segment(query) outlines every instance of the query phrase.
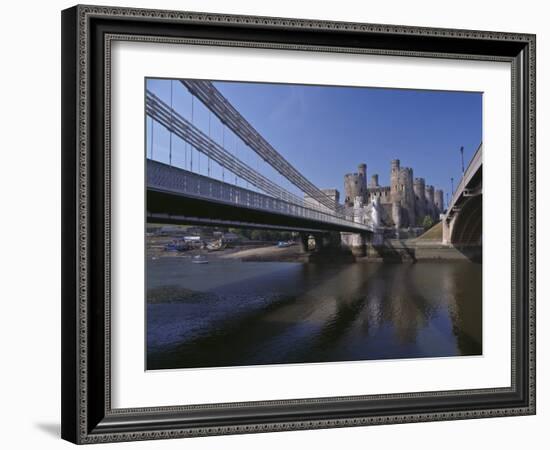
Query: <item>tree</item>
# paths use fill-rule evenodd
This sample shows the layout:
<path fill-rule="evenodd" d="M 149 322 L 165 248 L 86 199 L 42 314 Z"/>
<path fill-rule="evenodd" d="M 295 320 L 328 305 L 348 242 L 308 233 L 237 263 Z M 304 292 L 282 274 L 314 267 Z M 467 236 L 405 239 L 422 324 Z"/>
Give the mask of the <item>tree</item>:
<path fill-rule="evenodd" d="M 430 229 L 434 224 L 433 218 L 431 216 L 427 215 L 426 215 L 423 220 L 422 225 L 426 231 L 427 230 Z"/>
<path fill-rule="evenodd" d="M 251 233 L 251 239 L 254 240 L 261 241 L 266 239 L 266 232 L 265 230 L 253 229 Z"/>

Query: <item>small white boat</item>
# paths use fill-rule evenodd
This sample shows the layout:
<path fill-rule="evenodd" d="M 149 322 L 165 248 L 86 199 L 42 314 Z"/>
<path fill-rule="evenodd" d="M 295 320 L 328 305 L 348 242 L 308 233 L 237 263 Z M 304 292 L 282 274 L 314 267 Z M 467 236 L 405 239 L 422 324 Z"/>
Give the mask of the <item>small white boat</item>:
<path fill-rule="evenodd" d="M 203 255 L 197 255 L 192 258 L 191 262 L 197 264 L 205 264 L 209 263 L 208 259 Z"/>

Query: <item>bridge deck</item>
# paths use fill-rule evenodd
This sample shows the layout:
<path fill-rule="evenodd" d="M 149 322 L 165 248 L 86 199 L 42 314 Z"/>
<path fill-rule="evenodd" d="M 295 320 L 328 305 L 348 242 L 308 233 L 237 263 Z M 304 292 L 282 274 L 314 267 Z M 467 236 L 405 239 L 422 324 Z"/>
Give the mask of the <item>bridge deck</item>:
<path fill-rule="evenodd" d="M 232 213 L 240 209 L 243 222 L 247 221 L 243 211 L 257 211 L 268 214 L 272 218 L 299 219 L 300 227 L 322 230 L 326 229 L 355 232 L 372 232 L 372 226 L 351 221 L 333 211 L 322 211 L 291 203 L 227 183 L 152 160 L 147 159 L 147 190 L 151 191 L 215 203 L 232 207 Z M 194 214 L 190 210 L 189 215 Z M 295 219 L 292 223 L 298 223 Z"/>
<path fill-rule="evenodd" d="M 448 221 L 457 211 L 457 209 L 462 202 L 468 189 L 472 188 L 472 182 L 479 177 L 479 174 L 482 167 L 482 143 L 479 146 L 467 167 L 461 180 L 453 194 L 446 213 L 444 219 Z"/>

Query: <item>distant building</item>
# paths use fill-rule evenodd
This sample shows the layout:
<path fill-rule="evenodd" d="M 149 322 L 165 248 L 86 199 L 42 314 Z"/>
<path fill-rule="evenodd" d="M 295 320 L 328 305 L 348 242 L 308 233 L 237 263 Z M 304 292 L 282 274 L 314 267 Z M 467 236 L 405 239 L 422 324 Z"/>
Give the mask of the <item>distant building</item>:
<path fill-rule="evenodd" d="M 304 203 L 308 206 L 317 209 L 328 210 L 326 211 L 333 212 L 329 208 L 322 204 L 320 202 L 306 194 L 304 196 Z M 322 192 L 328 197 L 334 201 L 337 206 L 340 200 L 340 192 L 336 189 L 321 189 Z"/>

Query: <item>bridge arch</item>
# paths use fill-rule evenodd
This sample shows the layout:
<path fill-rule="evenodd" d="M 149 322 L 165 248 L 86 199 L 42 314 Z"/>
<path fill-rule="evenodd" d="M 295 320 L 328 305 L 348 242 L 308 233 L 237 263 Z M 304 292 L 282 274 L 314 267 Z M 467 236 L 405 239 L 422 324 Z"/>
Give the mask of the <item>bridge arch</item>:
<path fill-rule="evenodd" d="M 482 181 L 482 145 L 480 144 L 457 187 L 448 206 L 447 210 L 442 219 L 442 240 L 443 244 L 455 247 L 471 260 L 481 261 L 482 253 L 482 227 L 483 219 L 482 200 L 483 196 Z"/>
<path fill-rule="evenodd" d="M 459 214 L 457 214 L 451 229 L 450 243 L 457 247 L 468 246 L 481 246 L 482 242 L 482 195 L 478 195 L 471 198 L 466 202 L 462 206 Z"/>

